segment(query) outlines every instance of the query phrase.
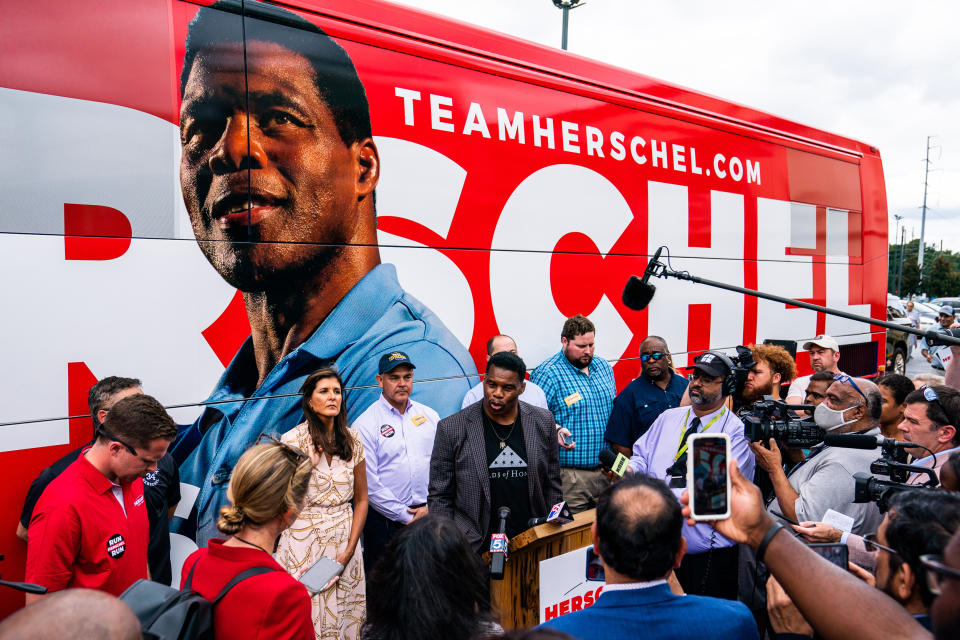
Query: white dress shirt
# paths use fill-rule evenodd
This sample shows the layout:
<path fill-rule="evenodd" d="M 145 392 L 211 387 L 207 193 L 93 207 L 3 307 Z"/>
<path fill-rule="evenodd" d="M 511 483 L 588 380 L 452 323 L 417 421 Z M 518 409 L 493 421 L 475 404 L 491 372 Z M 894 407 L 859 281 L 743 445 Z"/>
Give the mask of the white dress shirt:
<path fill-rule="evenodd" d="M 526 384 L 523 393 L 520 394 L 519 399 L 529 404 L 549 410 L 549 408 L 545 394 L 539 386 L 526 379 Z M 481 381 L 467 392 L 463 399 L 461 408 L 465 408 L 470 405 L 483 399 L 483 382 Z"/>
<path fill-rule="evenodd" d="M 405 413 L 398 412 L 382 395 L 350 425 L 359 431 L 366 453 L 366 469 L 370 505 L 386 518 L 407 524 L 413 515 L 407 512 L 408 506 L 427 503 L 430 460 L 439 416 L 436 411 L 421 403 L 409 399 Z"/>

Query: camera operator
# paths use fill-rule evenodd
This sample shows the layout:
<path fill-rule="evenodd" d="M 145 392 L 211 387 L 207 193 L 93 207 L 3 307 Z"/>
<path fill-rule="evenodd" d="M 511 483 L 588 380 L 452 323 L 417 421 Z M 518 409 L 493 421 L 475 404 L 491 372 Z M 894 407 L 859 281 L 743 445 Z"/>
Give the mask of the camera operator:
<path fill-rule="evenodd" d="M 874 531 L 881 521 L 880 511 L 875 503 L 854 503 L 855 472 L 870 472 L 871 463 L 876 457 L 875 451 L 817 445 L 811 448 L 809 456 L 787 474 L 783 469 L 780 448 L 772 438 L 767 449 L 762 443 L 749 443 L 758 465 L 770 475 L 776 499 L 767 506 L 769 511 L 778 511 L 792 520 L 819 521 L 829 509 L 833 510 L 854 518 L 853 532 L 860 534 Z M 838 375 L 836 381 L 828 388 L 826 399 L 815 411 L 816 424 L 829 433 L 855 433 L 878 435 L 882 401 L 880 392 L 872 381 Z"/>
<path fill-rule="evenodd" d="M 885 638 L 929 638 L 930 634 L 900 606 L 882 593 L 821 557 L 797 539 L 782 532 L 783 526 L 763 510 L 763 502 L 759 491 L 750 480 L 741 474 L 734 458 L 729 466 L 731 481 L 731 517 L 725 520 L 713 521 L 709 524 L 727 538 L 749 545 L 792 599 L 799 611 L 822 638 L 850 640 Z M 960 600 L 960 580 L 954 579 L 954 572 L 960 573 L 960 533 L 947 546 L 943 558 L 936 558 L 936 565 L 942 573 L 935 573 L 941 594 L 930 610 L 939 638 L 957 637 L 948 634 L 958 626 L 957 604 Z M 682 510 L 690 525 L 694 524 L 688 506 Z M 685 491 L 680 502 L 689 505 L 689 496 Z M 931 569 L 924 563 L 927 575 L 931 576 Z"/>
<path fill-rule="evenodd" d="M 872 584 L 898 602 L 926 628 L 931 630 L 930 607 L 936 596 L 929 589 L 924 573 L 921 557 L 927 555 L 942 555 L 952 535 L 960 529 L 960 496 L 951 492 L 922 490 L 900 492 L 891 499 L 890 508 L 876 533 L 867 537 L 866 547 L 876 558 L 876 577 L 866 571 L 854 570 L 855 574 Z M 775 601 L 767 598 L 775 631 L 782 633 L 792 630 L 777 625 L 778 619 L 787 620 L 792 617 L 784 614 L 794 608 L 790 599 L 782 596 Z M 796 624 L 788 623 L 789 627 L 796 629 Z"/>
<path fill-rule="evenodd" d="M 915 459 L 912 465 L 932 468 L 939 478 L 942 466 L 952 453 L 960 451 L 960 432 L 957 427 L 960 423 L 960 392 L 944 385 L 922 387 L 909 393 L 905 400 L 904 418 L 899 427 L 905 441 L 922 445 L 906 449 Z M 908 480 L 908 484 L 923 484 L 928 478 L 926 474 L 913 473 Z"/>
<path fill-rule="evenodd" d="M 781 385 L 791 382 L 796 377 L 796 365 L 786 349 L 778 345 L 757 344 L 749 347 L 753 357 L 754 363 L 748 374 L 743 390 L 740 395 L 741 406 L 747 407 L 767 396 L 772 396 L 776 401 L 781 399 Z"/>

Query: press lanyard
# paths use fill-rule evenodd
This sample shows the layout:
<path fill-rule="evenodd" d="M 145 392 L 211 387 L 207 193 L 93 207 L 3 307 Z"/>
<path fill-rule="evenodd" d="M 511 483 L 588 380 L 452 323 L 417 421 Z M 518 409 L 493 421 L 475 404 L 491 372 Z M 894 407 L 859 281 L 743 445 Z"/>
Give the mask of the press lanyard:
<path fill-rule="evenodd" d="M 675 462 L 686 452 L 689 443 L 687 442 L 680 446 L 683 441 L 687 428 L 687 422 L 689 419 L 690 411 L 689 409 L 683 424 L 683 429 L 680 435 L 680 439 L 678 443 L 678 450 L 674 457 Z M 710 420 L 700 433 L 706 432 L 726 411 L 726 407 L 724 407 L 714 418 Z"/>

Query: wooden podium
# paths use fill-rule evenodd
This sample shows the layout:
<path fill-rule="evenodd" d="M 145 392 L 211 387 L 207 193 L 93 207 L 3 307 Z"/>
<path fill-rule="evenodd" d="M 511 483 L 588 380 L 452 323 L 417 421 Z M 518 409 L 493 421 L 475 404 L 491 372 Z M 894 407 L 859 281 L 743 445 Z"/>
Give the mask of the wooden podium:
<path fill-rule="evenodd" d="M 592 544 L 591 527 L 595 519 L 595 509 L 575 514 L 574 521 L 565 525 L 543 524 L 516 535 L 509 543 L 509 552 L 503 580 L 491 580 L 491 603 L 495 611 L 499 612 L 501 625 L 506 629 L 533 627 L 539 623 L 539 562 Z"/>

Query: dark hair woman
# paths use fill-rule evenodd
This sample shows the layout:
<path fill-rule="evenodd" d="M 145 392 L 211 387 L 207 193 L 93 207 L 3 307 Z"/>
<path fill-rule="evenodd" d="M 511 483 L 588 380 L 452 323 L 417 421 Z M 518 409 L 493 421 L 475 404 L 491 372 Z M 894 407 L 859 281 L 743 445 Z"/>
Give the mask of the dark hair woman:
<path fill-rule="evenodd" d="M 363 640 L 446 640 L 450 638 L 486 638 L 502 631 L 491 612 L 487 569 L 461 532 L 451 520 L 429 515 L 409 523 L 393 537 L 370 574 L 367 620 L 362 633 Z"/>
<path fill-rule="evenodd" d="M 299 577 L 324 555 L 345 566 L 340 576 L 322 591 L 312 596 L 312 613 L 316 637 L 357 638 L 365 616 L 365 579 L 359 539 L 364 526 L 368 505 L 367 483 L 363 447 L 356 431 L 348 427 L 342 380 L 334 368 L 322 368 L 307 377 L 301 389 L 305 421 L 282 436 L 281 440 L 309 455 L 313 465 L 305 506 L 295 523 L 281 535 L 277 556 L 281 564 L 295 577 Z"/>

